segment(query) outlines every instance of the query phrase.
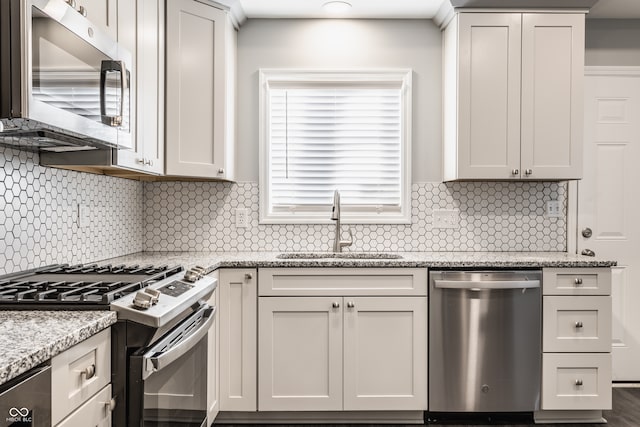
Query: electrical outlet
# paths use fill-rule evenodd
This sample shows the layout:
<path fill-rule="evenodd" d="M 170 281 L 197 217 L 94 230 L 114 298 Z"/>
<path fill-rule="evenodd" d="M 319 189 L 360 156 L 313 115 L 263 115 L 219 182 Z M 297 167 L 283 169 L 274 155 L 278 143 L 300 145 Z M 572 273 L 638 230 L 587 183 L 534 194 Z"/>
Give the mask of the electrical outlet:
<path fill-rule="evenodd" d="M 460 227 L 460 211 L 457 209 L 447 210 L 441 209 L 443 210 L 433 210 L 432 214 L 432 218 L 433 228 L 446 229 L 452 229 Z"/>
<path fill-rule="evenodd" d="M 249 225 L 249 214 L 248 209 L 244 208 L 236 208 L 235 213 L 235 224 L 237 228 L 247 228 Z"/>
<path fill-rule="evenodd" d="M 83 204 L 78 204 L 78 224 L 79 228 L 86 228 L 90 226 L 91 222 L 91 210 L 89 205 Z"/>
<path fill-rule="evenodd" d="M 546 208 L 547 216 L 550 217 L 561 217 L 562 215 L 560 202 L 556 200 L 552 200 L 547 202 Z"/>

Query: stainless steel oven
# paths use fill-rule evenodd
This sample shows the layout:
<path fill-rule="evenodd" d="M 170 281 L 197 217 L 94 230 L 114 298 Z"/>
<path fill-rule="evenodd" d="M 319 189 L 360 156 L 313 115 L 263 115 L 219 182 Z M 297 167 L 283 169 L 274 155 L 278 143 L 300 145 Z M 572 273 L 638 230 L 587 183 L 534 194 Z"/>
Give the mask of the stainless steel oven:
<path fill-rule="evenodd" d="M 0 386 L 0 427 L 49 427 L 51 423 L 51 368 L 47 365 L 41 365 Z"/>
<path fill-rule="evenodd" d="M 129 386 L 130 398 L 130 421 L 140 422 L 139 426 L 195 426 L 199 427 L 207 425 L 207 387 L 208 333 L 212 326 L 216 308 L 203 304 L 199 309 L 183 321 L 170 332 L 148 347 L 137 350 L 130 358 Z"/>
<path fill-rule="evenodd" d="M 131 148 L 130 115 L 130 69 L 133 56 L 64 0 L 3 0 L 0 4 L 0 110 L 0 143 L 48 151 L 71 151 L 110 147 Z"/>

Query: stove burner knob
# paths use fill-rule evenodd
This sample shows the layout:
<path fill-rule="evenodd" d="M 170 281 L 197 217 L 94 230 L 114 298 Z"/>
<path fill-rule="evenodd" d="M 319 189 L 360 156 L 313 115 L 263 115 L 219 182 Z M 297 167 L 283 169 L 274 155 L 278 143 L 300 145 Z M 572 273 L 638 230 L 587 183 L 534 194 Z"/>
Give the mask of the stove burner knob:
<path fill-rule="evenodd" d="M 198 280 L 204 276 L 205 270 L 204 268 L 199 266 L 195 266 L 185 272 L 184 279 L 188 282 L 193 283 Z"/>
<path fill-rule="evenodd" d="M 138 291 L 135 296 L 133 301 L 133 305 L 137 308 L 142 309 L 147 309 L 157 302 L 158 298 L 147 292 L 143 290 L 144 291 Z"/>

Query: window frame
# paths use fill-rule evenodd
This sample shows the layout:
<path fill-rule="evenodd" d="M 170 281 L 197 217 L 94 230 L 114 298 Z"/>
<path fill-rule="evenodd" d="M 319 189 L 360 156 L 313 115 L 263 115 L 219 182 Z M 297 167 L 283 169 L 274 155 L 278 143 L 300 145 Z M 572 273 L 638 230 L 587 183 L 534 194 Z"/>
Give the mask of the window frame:
<path fill-rule="evenodd" d="M 399 85 L 401 89 L 401 114 L 400 133 L 401 137 L 400 160 L 401 175 L 400 180 L 400 210 L 395 212 L 378 210 L 362 211 L 362 207 L 351 209 L 343 205 L 341 219 L 344 224 L 411 224 L 411 163 L 412 95 L 412 69 L 356 70 L 313 70 L 291 69 L 259 69 L 259 224 L 332 224 L 330 207 L 325 211 L 304 209 L 289 211 L 272 211 L 270 203 L 270 172 L 269 168 L 270 150 L 270 123 L 269 92 L 271 88 L 281 88 L 286 85 L 302 87 L 317 86 L 325 83 L 329 85 L 350 85 L 382 87 L 392 85 Z"/>

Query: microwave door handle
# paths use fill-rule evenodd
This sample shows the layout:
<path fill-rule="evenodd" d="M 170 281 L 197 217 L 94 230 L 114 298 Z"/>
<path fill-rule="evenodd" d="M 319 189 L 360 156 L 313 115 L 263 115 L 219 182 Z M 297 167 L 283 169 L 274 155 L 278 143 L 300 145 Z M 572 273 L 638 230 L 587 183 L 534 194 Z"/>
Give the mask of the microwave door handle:
<path fill-rule="evenodd" d="M 101 119 L 102 123 L 112 127 L 116 127 L 121 125 L 123 120 L 125 93 L 127 89 L 126 72 L 125 64 L 123 61 L 103 60 L 101 64 L 100 81 L 100 103 Z M 113 116 L 106 115 L 106 85 L 107 81 L 106 77 L 108 72 L 113 72 L 116 71 L 120 73 L 120 89 L 121 91 L 119 115 Z"/>
<path fill-rule="evenodd" d="M 208 332 L 214 320 L 216 309 L 215 307 L 208 307 L 203 310 L 211 310 L 205 322 L 188 336 L 181 342 L 170 350 L 159 355 L 152 350 L 143 356 L 144 361 L 143 366 L 143 379 L 146 379 L 154 373 L 160 371 L 165 368 L 192 349 Z"/>
<path fill-rule="evenodd" d="M 486 289 L 523 289 L 540 288 L 540 280 L 501 281 L 467 281 L 445 280 L 435 280 L 435 287 L 443 289 L 471 289 L 475 290 Z"/>

